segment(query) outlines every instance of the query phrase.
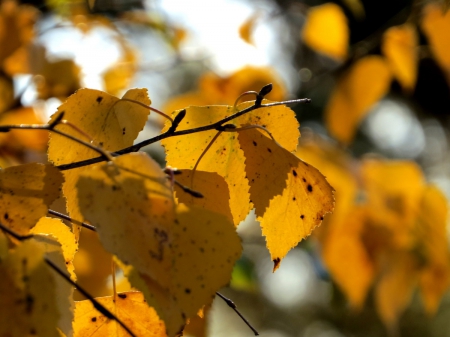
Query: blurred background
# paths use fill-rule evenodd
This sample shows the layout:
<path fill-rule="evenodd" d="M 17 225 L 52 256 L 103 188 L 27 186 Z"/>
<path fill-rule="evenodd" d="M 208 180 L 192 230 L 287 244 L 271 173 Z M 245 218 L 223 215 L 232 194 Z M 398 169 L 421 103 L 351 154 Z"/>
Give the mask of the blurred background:
<path fill-rule="evenodd" d="M 296 155 L 319 168 L 336 190 L 336 211 L 307 239 L 289 253 L 275 273 L 255 216 L 251 213 L 238 229 L 244 245 L 244 254 L 236 266 L 230 286 L 221 292 L 235 302 L 242 313 L 263 336 L 284 337 L 395 336 L 450 336 L 450 264 L 448 248 L 447 199 L 450 195 L 450 153 L 448 149 L 450 100 L 450 2 L 446 0 L 395 1 L 379 0 L 304 1 L 284 0 L 188 0 L 66 0 L 28 1 L 0 0 L 0 124 L 46 122 L 60 104 L 78 88 L 85 87 L 102 90 L 117 96 L 134 87 L 147 87 L 153 106 L 167 113 L 191 105 L 232 104 L 241 93 L 273 82 L 274 90 L 267 98 L 278 101 L 297 98 L 312 98 L 312 104 L 291 106 L 300 121 L 302 135 Z M 95 296 L 111 294 L 110 255 L 102 250 L 94 234 L 83 231 L 75 264 L 79 282 Z M 47 134 L 16 131 L 0 135 L 0 166 L 5 167 L 29 161 L 46 161 Z M 206 316 L 187 327 L 186 336 L 251 336 L 252 332 L 222 300 L 216 299 Z M 163 121 L 153 113 L 137 142 L 160 133 Z M 144 149 L 164 166 L 164 152 L 159 144 Z M 127 280 L 121 280 L 119 289 L 127 289 Z"/>

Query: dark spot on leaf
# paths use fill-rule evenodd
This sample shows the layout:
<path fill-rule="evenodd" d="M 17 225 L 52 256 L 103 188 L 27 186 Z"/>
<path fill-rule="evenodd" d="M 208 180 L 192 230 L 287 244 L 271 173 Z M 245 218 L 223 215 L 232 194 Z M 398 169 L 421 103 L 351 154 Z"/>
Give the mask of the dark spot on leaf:
<path fill-rule="evenodd" d="M 268 152 L 272 153 L 271 149 L 269 148 L 267 148 Z"/>
<path fill-rule="evenodd" d="M 127 298 L 127 295 L 122 293 L 123 294 L 118 294 L 118 297 L 123 299 Z"/>
<path fill-rule="evenodd" d="M 299 217 L 302 219 L 304 219 L 304 215 L 303 214 Z"/>
<path fill-rule="evenodd" d="M 125 135 L 126 131 L 126 130 L 125 126 L 122 130 L 122 134 Z"/>
<path fill-rule="evenodd" d="M 273 260 L 274 264 L 274 271 L 277 267 L 278 268 L 279 265 L 281 260 L 279 259 L 281 258 L 276 258 Z"/>
<path fill-rule="evenodd" d="M 4 219 L 7 220 L 9 217 L 8 213 L 5 213 L 4 215 Z"/>
<path fill-rule="evenodd" d="M 292 200 L 295 201 L 296 199 L 295 195 Z"/>
<path fill-rule="evenodd" d="M 98 96 L 96 100 L 99 104 L 103 99 L 103 98 L 104 97 L 100 96 L 99 97 Z"/>
<path fill-rule="evenodd" d="M 307 187 L 307 188 L 309 192 L 312 192 L 313 189 L 311 185 L 309 183 Z"/>
<path fill-rule="evenodd" d="M 192 291 L 188 288 L 186 288 L 185 291 L 186 294 L 190 294 L 191 292 Z"/>
<path fill-rule="evenodd" d="M 97 318 L 95 317 L 91 318 L 92 323 L 93 322 L 96 322 Z"/>
<path fill-rule="evenodd" d="M 36 335 L 37 333 L 35 329 L 33 328 L 32 328 L 29 333 L 32 335 Z"/>
<path fill-rule="evenodd" d="M 296 178 L 297 174 L 297 173 L 294 169 L 293 171 L 293 174 Z"/>
<path fill-rule="evenodd" d="M 253 145 L 256 146 L 257 146 L 257 144 L 254 140 L 253 142 Z"/>
<path fill-rule="evenodd" d="M 306 182 L 306 179 L 304 178 L 302 178 L 303 182 Z"/>
<path fill-rule="evenodd" d="M 28 294 L 26 297 L 26 311 L 27 313 L 31 313 L 33 309 L 34 299 L 31 295 Z"/>
<path fill-rule="evenodd" d="M 320 220 L 323 220 L 324 219 L 322 215 L 320 218 Z"/>

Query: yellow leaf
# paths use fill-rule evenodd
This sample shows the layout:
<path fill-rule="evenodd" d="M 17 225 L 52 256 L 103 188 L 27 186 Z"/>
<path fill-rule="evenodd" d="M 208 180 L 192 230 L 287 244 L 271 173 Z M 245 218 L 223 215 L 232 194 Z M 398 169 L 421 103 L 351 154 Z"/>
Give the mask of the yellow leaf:
<path fill-rule="evenodd" d="M 116 299 L 112 296 L 96 298 L 96 300 L 114 314 L 137 336 L 160 337 L 166 337 L 164 322 L 160 320 L 157 314 L 153 308 L 148 306 L 142 292 L 125 292 L 118 293 Z M 74 331 L 74 337 L 108 337 L 110 336 L 125 337 L 130 335 L 114 320 L 107 318 L 94 308 L 93 304 L 88 300 L 76 302 L 75 308 Z"/>
<path fill-rule="evenodd" d="M 58 108 L 58 112 L 52 116 L 52 120 L 58 118 L 60 114 L 64 112 L 64 118 L 94 139 L 94 143 L 109 151 L 115 151 L 132 145 L 138 134 L 143 128 L 147 120 L 149 110 L 135 103 L 122 101 L 118 98 L 97 90 L 89 89 L 80 89 Z M 60 135 L 51 134 L 48 152 L 49 160 L 56 165 L 67 164 L 81 160 L 97 157 L 99 154 L 93 150 Z M 73 219 L 82 221 L 82 217 L 79 211 L 75 185 L 79 175 L 85 168 L 64 171 L 65 182 L 63 186 L 63 193 L 66 199 L 68 212 Z M 132 99 L 147 105 L 151 104 L 146 89 L 131 89 L 122 97 Z M 78 138 L 89 141 L 86 137 L 67 125 L 57 125 L 58 129 Z M 79 234 L 79 227 L 74 225 L 74 232 L 77 239 Z"/>
<path fill-rule="evenodd" d="M 95 226 L 105 249 L 118 256 L 123 262 L 130 263 L 141 272 L 145 273 L 154 278 L 158 275 L 163 283 L 170 283 L 170 263 L 162 258 L 170 247 L 169 228 L 173 222 L 175 214 L 172 192 L 164 172 L 160 169 L 159 165 L 144 153 L 132 153 L 116 158 L 113 166 L 107 163 L 90 167 L 82 173 L 76 186 L 80 209 L 85 218 Z"/>
<path fill-rule="evenodd" d="M 0 171 L 0 217 L 3 224 L 12 230 L 22 235 L 26 235 L 41 217 L 46 215 L 49 207 L 53 201 L 59 197 L 63 180 L 60 171 L 51 165 L 46 165 L 34 163 L 10 167 Z"/>
<path fill-rule="evenodd" d="M 410 302 L 413 291 L 418 282 L 417 264 L 412 255 L 405 253 L 399 253 L 394 255 L 390 255 L 385 269 L 375 289 L 375 301 L 377 310 L 383 322 L 387 327 L 394 334 L 397 328 L 396 324 L 398 319 Z"/>
<path fill-rule="evenodd" d="M 307 16 L 306 22 L 302 30 L 302 38 L 305 44 L 315 50 L 339 61 L 344 61 L 347 56 L 348 45 L 349 41 L 349 31 L 346 17 L 340 6 L 332 3 L 327 3 L 323 5 L 314 7 L 309 12 Z"/>
<path fill-rule="evenodd" d="M 450 71 L 450 11 L 443 11 L 441 7 L 436 3 L 430 3 L 424 8 L 421 26 L 427 38 L 433 54 L 437 62 L 449 76 Z"/>
<path fill-rule="evenodd" d="M 191 188 L 193 190 L 199 192 L 203 195 L 203 198 L 197 198 L 185 192 L 177 185 L 174 186 L 177 198 L 180 203 L 184 203 L 188 206 L 194 205 L 223 215 L 233 222 L 233 219 L 229 205 L 229 191 L 228 186 L 224 179 L 216 173 L 211 172 L 184 170 L 180 170 L 181 174 L 176 176 L 175 179 L 180 183 Z"/>
<path fill-rule="evenodd" d="M 239 28 L 239 35 L 243 40 L 249 44 L 255 45 L 254 44 L 254 42 L 252 38 L 252 33 L 255 27 L 256 23 L 260 16 L 260 12 L 256 12 L 244 21 L 244 22 Z"/>
<path fill-rule="evenodd" d="M 0 134 L 0 142 L 2 145 L 13 149 L 20 150 L 24 148 L 39 151 L 43 151 L 46 149 L 48 140 L 48 131 L 44 130 L 27 130 L 13 129 L 9 132 Z M 42 124 L 43 122 L 41 118 L 37 115 L 32 107 L 23 107 L 18 109 L 9 111 L 0 116 L 0 125 L 17 124 Z"/>
<path fill-rule="evenodd" d="M 20 337 L 32 335 L 39 336 L 58 337 L 59 335 L 56 328 L 59 316 L 56 300 L 57 292 L 55 288 L 55 274 L 49 269 L 44 260 L 44 249 L 32 239 L 21 244 L 4 259 L 0 261 L 0 304 L 0 336 Z"/>
<path fill-rule="evenodd" d="M 428 186 L 423 193 L 417 227 L 418 227 L 418 235 L 423 244 L 423 248 L 426 260 L 426 266 L 421 270 L 419 282 L 421 293 L 423 299 L 426 312 L 431 315 L 437 312 L 440 300 L 450 286 L 450 273 L 449 250 L 447 240 L 447 232 L 446 228 L 448 215 L 448 202 L 442 192 L 437 188 L 433 186 Z"/>
<path fill-rule="evenodd" d="M 388 62 L 393 74 L 399 82 L 405 91 L 411 93 L 415 86 L 417 78 L 418 58 L 418 37 L 414 26 L 410 24 L 405 24 L 403 25 L 389 28 L 383 35 L 382 50 Z"/>
<path fill-rule="evenodd" d="M 332 212 L 334 205 L 333 189 L 328 183 L 325 178 L 318 170 L 299 159 L 293 154 L 281 147 L 257 130 L 245 130 L 239 132 L 239 141 L 244 152 L 246 160 L 246 174 L 250 183 L 250 195 L 255 208 L 256 214 L 261 224 L 263 234 L 266 238 L 267 245 L 276 269 L 281 261 L 290 249 L 297 245 L 299 241 L 310 235 L 313 229 L 321 223 L 326 213 Z"/>
<path fill-rule="evenodd" d="M 413 162 L 407 161 L 384 161 L 368 160 L 363 162 L 361 169 L 361 173 L 367 195 L 367 204 L 369 205 L 370 217 L 374 221 L 380 226 L 384 226 L 392 233 L 393 239 L 399 247 L 408 247 L 411 243 L 412 238 L 411 231 L 420 208 L 420 201 L 425 187 L 425 183 L 423 175 L 418 165 Z"/>
<path fill-rule="evenodd" d="M 355 63 L 352 67 L 338 82 L 328 102 L 325 112 L 326 125 L 330 133 L 337 139 L 345 144 L 349 144 L 353 139 L 356 129 L 360 122 L 368 112 L 370 108 L 388 92 L 391 79 L 391 74 L 389 68 L 383 58 L 379 56 L 366 56 Z"/>
<path fill-rule="evenodd" d="M 201 160 L 196 169 L 209 172 L 215 172 L 224 178 L 230 191 L 230 208 L 236 225 L 246 217 L 251 208 L 250 198 L 248 193 L 249 187 L 245 174 L 244 154 L 240 148 L 237 136 L 234 132 L 223 132 L 217 139 Z M 260 125 L 266 127 L 280 144 L 291 152 L 295 149 L 299 135 L 298 124 L 293 113 L 289 108 L 281 106 L 257 109 L 229 122 L 238 127 L 248 125 Z M 182 169 L 193 169 L 198 159 L 218 131 L 212 130 L 205 132 L 189 135 L 189 142 L 182 137 L 174 137 L 163 140 L 162 144 L 166 150 L 168 165 Z M 205 107 L 190 107 L 186 109 L 186 116 L 176 130 L 183 130 L 207 125 L 218 121 L 237 112 L 230 106 L 207 106 Z M 245 102 L 237 106 L 238 111 L 250 106 L 252 102 Z M 167 123 L 163 131 L 168 129 L 170 125 Z M 174 111 L 173 116 L 179 113 Z"/>
<path fill-rule="evenodd" d="M 64 258 L 65 262 L 65 266 L 64 268 L 68 270 L 73 280 L 76 280 L 76 276 L 74 272 L 73 260 L 78 247 L 74 235 L 66 225 L 59 219 L 44 217 L 42 217 L 32 229 L 30 232 L 32 234 L 43 234 L 50 235 L 56 239 L 61 245 Z"/>
<path fill-rule="evenodd" d="M 123 268 L 133 286 L 143 291 L 146 299 L 155 308 L 166 324 L 168 335 L 173 336 L 182 329 L 188 319 L 195 317 L 200 308 L 210 305 L 217 291 L 230 281 L 233 266 L 241 253 L 240 241 L 232 224 L 224 217 L 218 214 L 195 207 L 189 208 L 180 203 L 177 209 L 177 220 L 172 227 L 171 236 L 172 249 L 163 257 L 171 263 L 169 283 L 160 283 L 159 278 L 153 279 L 128 266 Z"/>
<path fill-rule="evenodd" d="M 367 216 L 367 210 L 363 207 L 356 207 L 344 215 L 337 218 L 333 215 L 329 218 L 330 222 L 324 225 L 328 225 L 327 235 L 323 243 L 322 256 L 333 278 L 345 294 L 353 308 L 362 309 L 367 294 L 374 279 L 376 270 L 374 264 L 371 259 L 362 240 L 365 229 Z M 338 205 L 339 199 L 336 202 Z"/>

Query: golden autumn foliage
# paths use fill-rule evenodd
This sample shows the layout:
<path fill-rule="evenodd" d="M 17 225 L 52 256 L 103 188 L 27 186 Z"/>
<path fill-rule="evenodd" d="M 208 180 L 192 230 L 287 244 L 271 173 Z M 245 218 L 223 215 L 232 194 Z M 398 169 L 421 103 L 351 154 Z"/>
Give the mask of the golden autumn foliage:
<path fill-rule="evenodd" d="M 223 76 L 207 62 L 190 86 L 173 84 L 195 67 L 188 65 L 179 74 L 161 75 L 184 63 L 183 46 L 192 33 L 154 10 L 138 10 L 128 4 L 51 0 L 44 5 L 58 21 L 49 31 L 70 27 L 86 40 L 99 31 L 108 32 L 119 56 L 99 73 L 100 90 L 85 88 L 86 72 L 75 58 L 55 57 L 43 38 L 48 31 L 41 24 L 48 13 L 14 0 L 0 0 L 0 337 L 47 336 L 79 337 L 86 336 L 208 336 L 213 301 L 221 288 L 240 281 L 230 280 L 241 271 L 239 265 L 253 254 L 252 245 L 264 246 L 265 258 L 275 274 L 281 272 L 293 249 L 306 249 L 325 265 L 321 282 L 336 285 L 356 320 L 368 308 L 374 308 L 384 332 L 397 337 L 404 316 L 420 297 L 421 309 L 429 318 L 436 314 L 450 287 L 450 253 L 448 243 L 448 202 L 442 187 L 428 182 L 436 167 L 426 167 L 424 158 L 383 153 L 361 136 L 363 122 L 377 104 L 394 97 L 418 106 L 418 93 L 424 86 L 423 60 L 432 61 L 450 87 L 450 13 L 438 2 L 421 3 L 405 19 L 401 13 L 358 42 L 355 22 L 372 21 L 367 1 L 345 0 L 341 4 L 320 1 L 314 6 L 286 4 L 267 14 L 255 8 L 233 35 L 253 45 L 252 32 L 292 10 L 292 17 L 302 16 L 301 25 L 292 25 L 294 43 L 306 45 L 305 60 L 313 58 L 315 65 L 298 71 L 287 65 L 293 83 L 283 83 L 275 68 L 248 64 Z M 166 66 L 146 67 L 144 54 L 125 26 L 160 37 L 174 57 Z M 158 88 L 132 88 L 143 72 L 157 72 Z M 313 96 L 314 117 L 310 118 L 302 100 L 285 101 L 295 91 Z M 242 223 L 252 213 L 260 226 L 258 237 L 247 238 Z M 167 101 L 152 93 L 174 85 Z M 245 289 L 253 295 L 261 290 L 254 280 Z M 50 118 L 42 112 L 49 102 L 56 105 Z M 145 147 L 156 143 L 162 144 L 159 155 Z M 321 66 L 331 80 L 321 85 Z M 299 336 L 310 336 L 313 329 L 294 332 Z M 339 302 L 332 297 L 324 311 L 333 313 L 332 301 Z M 336 317 L 348 313 L 344 303 Z M 426 151 L 437 151 L 436 140 Z M 257 324 L 266 325 L 264 313 Z M 26 78 L 25 88 L 17 89 Z"/>

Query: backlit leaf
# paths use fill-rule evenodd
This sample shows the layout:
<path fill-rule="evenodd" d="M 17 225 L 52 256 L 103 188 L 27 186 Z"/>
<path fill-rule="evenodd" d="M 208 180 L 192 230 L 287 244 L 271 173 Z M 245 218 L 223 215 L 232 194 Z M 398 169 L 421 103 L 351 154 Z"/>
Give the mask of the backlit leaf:
<path fill-rule="evenodd" d="M 51 203 L 59 197 L 63 181 L 63 177 L 58 169 L 51 165 L 46 165 L 34 163 L 10 167 L 0 171 L 0 216 L 2 224 L 8 227 L 17 233 L 24 235 L 32 228 L 41 217 L 45 216 Z"/>
<path fill-rule="evenodd" d="M 60 243 L 62 250 L 65 262 L 64 269 L 67 269 L 71 275 L 72 279 L 76 280 L 73 263 L 74 256 L 77 250 L 77 243 L 75 239 L 74 234 L 70 231 L 69 227 L 64 224 L 60 219 L 51 218 L 47 217 L 42 217 L 32 229 L 29 233 L 36 234 L 41 234 L 50 235 L 56 239 Z"/>
<path fill-rule="evenodd" d="M 281 147 L 257 130 L 245 130 L 239 132 L 239 140 L 245 155 L 246 173 L 250 183 L 250 193 L 257 217 L 261 224 L 263 234 L 266 238 L 267 246 L 275 263 L 274 271 L 290 249 L 296 246 L 298 242 L 310 235 L 313 229 L 321 223 L 325 215 L 334 209 L 334 202 L 333 189 L 328 183 L 323 175 L 315 168 L 302 161 L 293 154 Z"/>
<path fill-rule="evenodd" d="M 302 30 L 302 38 L 305 44 L 316 51 L 322 53 L 339 61 L 345 60 L 347 54 L 349 39 L 349 31 L 346 17 L 340 6 L 332 3 L 327 3 L 323 5 L 311 8 L 307 16 L 305 25 Z"/>
<path fill-rule="evenodd" d="M 124 292 L 118 293 L 116 298 L 112 296 L 96 298 L 96 300 L 113 313 L 137 336 L 160 337 L 166 337 L 164 322 L 160 320 L 156 312 L 153 308 L 149 307 L 141 292 Z M 129 335 L 116 321 L 108 318 L 95 309 L 92 303 L 88 300 L 75 302 L 74 337 L 107 337 L 111 336 L 124 337 Z"/>
<path fill-rule="evenodd" d="M 0 303 L 0 336 L 20 337 L 32 335 L 54 337 L 59 336 L 56 328 L 59 317 L 57 304 L 54 274 L 44 262 L 44 249 L 37 243 L 32 240 L 28 240 L 21 244 L 4 259 L 0 261 Z"/>
<path fill-rule="evenodd" d="M 424 15 L 423 16 L 421 26 L 428 40 L 432 52 L 438 64 L 449 74 L 450 70 L 450 41 L 449 37 L 450 27 L 450 11 L 445 11 L 436 3 L 430 3 L 423 10 Z"/>
<path fill-rule="evenodd" d="M 252 38 L 252 34 L 255 27 L 255 25 L 260 16 L 260 13 L 256 12 L 244 21 L 244 22 L 239 28 L 239 35 L 243 40 L 249 44 L 254 44 L 254 42 Z"/>
<path fill-rule="evenodd" d="M 405 25 L 392 27 L 385 32 L 383 36 L 382 51 L 386 57 L 393 74 L 405 90 L 411 93 L 415 86 L 417 77 L 418 59 L 418 37 L 414 26 L 406 23 Z"/>
<path fill-rule="evenodd" d="M 244 154 L 240 148 L 236 132 L 223 132 L 217 139 L 201 160 L 196 169 L 209 172 L 215 172 L 224 178 L 230 191 L 230 208 L 236 225 L 245 218 L 251 209 L 250 198 L 248 193 L 249 187 L 245 174 Z M 291 152 L 295 149 L 299 135 L 298 124 L 291 110 L 283 106 L 257 109 L 231 121 L 237 127 L 254 124 L 266 127 L 280 144 Z M 182 169 L 193 169 L 198 159 L 218 131 L 212 130 L 195 134 L 189 136 L 188 141 L 183 137 L 174 137 L 163 140 L 162 144 L 166 150 L 168 165 Z M 218 121 L 237 112 L 230 106 L 207 106 L 205 107 L 190 107 L 186 109 L 186 116 L 180 124 L 177 130 L 183 130 L 207 125 Z M 238 111 L 250 106 L 252 102 L 245 102 L 237 106 Z M 165 131 L 171 125 L 166 124 Z"/>
<path fill-rule="evenodd" d="M 64 112 L 64 118 L 76 126 L 88 135 L 93 138 L 94 143 L 109 151 L 115 151 L 132 145 L 138 134 L 143 128 L 147 119 L 149 110 L 135 103 L 122 101 L 118 98 L 97 90 L 89 89 L 80 89 L 58 108 L 58 112 L 52 116 L 52 121 Z M 81 160 L 97 157 L 99 154 L 95 151 L 58 134 L 51 134 L 48 153 L 49 160 L 56 165 L 67 164 Z M 73 219 L 82 221 L 82 217 L 79 211 L 75 184 L 78 176 L 85 168 L 64 171 L 65 182 L 63 186 L 63 193 L 66 199 L 68 212 Z M 146 89 L 131 89 L 122 97 L 135 100 L 149 106 L 150 102 L 148 98 Z M 57 125 L 58 129 L 88 142 L 91 141 L 72 128 L 66 125 Z M 78 227 L 74 225 L 74 232 L 78 239 Z"/>
<path fill-rule="evenodd" d="M 330 133 L 337 139 L 345 144 L 349 144 L 353 139 L 357 127 L 373 105 L 386 94 L 389 88 L 391 80 L 391 73 L 388 66 L 382 57 L 373 55 L 375 56 L 367 56 L 357 61 L 338 82 L 328 102 L 325 112 L 326 125 Z"/>
<path fill-rule="evenodd" d="M 195 207 L 190 207 L 180 204 L 177 209 L 177 220 L 172 227 L 171 236 L 172 249 L 163 258 L 173 262 L 170 271 L 170 282 L 165 284 L 151 278 L 130 267 L 124 269 L 132 285 L 143 291 L 146 299 L 158 312 L 165 322 L 169 336 L 173 336 L 182 329 L 187 320 L 196 316 L 198 311 L 204 306 L 210 305 L 217 291 L 230 281 L 232 269 L 234 264 L 241 254 L 241 248 L 240 241 L 232 224 L 224 217 L 218 214 Z"/>

